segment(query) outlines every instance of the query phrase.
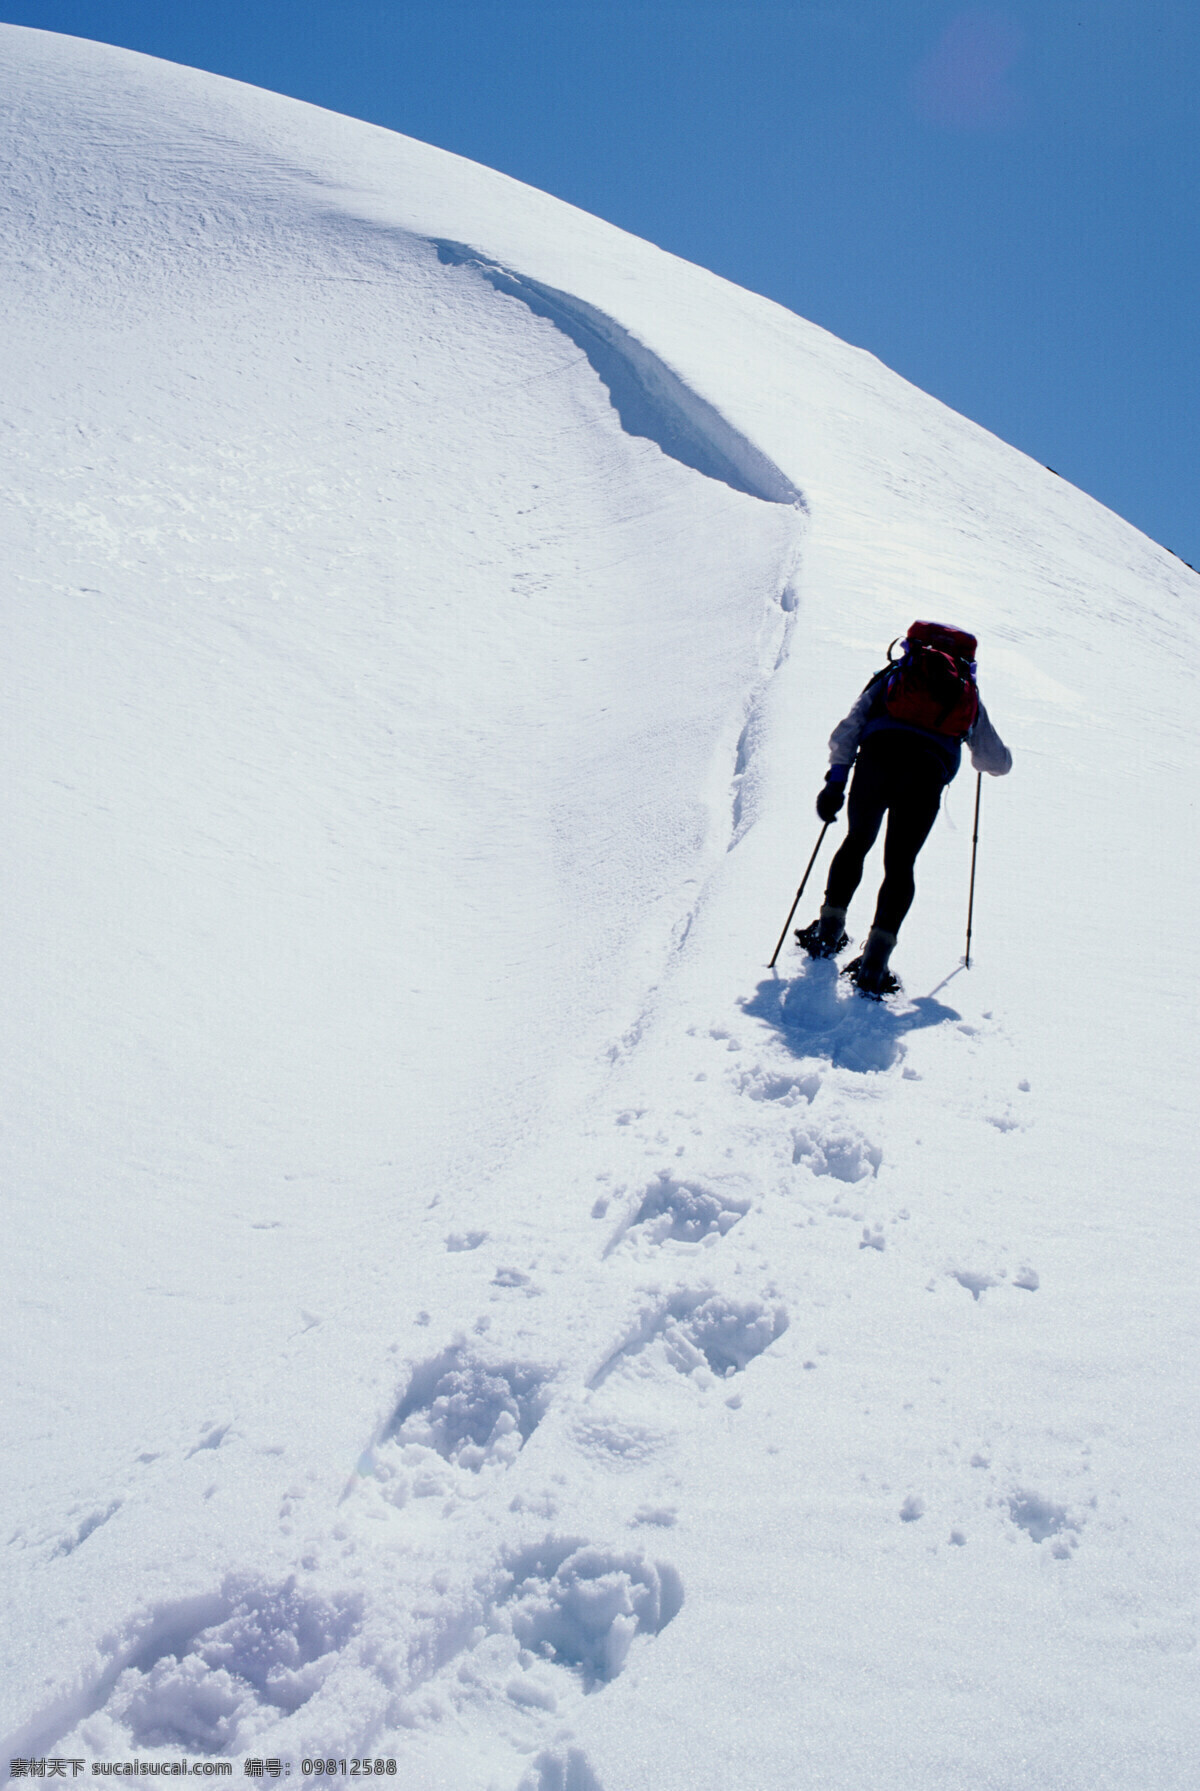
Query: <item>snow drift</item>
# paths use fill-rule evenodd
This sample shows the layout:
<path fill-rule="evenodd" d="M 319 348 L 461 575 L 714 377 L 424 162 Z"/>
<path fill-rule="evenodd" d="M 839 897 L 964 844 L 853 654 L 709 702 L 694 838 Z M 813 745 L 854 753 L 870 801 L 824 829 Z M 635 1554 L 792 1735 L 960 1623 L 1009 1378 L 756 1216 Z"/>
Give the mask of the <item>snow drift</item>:
<path fill-rule="evenodd" d="M 1194 867 L 1179 831 L 1194 802 L 1195 575 L 1074 489 L 814 326 L 515 182 L 402 138 L 285 99 L 97 45 L 4 27 L 5 818 L 6 1602 L 0 1699 L 8 1759 L 175 1757 L 390 1760 L 406 1786 L 525 1790 L 1181 1786 L 1194 1774 L 1195 1566 L 1187 1366 L 1194 1341 Z M 850 997 L 830 965 L 762 970 L 811 842 L 824 736 L 915 613 L 938 613 L 979 633 L 982 689 L 1017 768 L 985 792 L 974 966 L 960 970 L 970 793 L 952 787 L 897 957 L 909 997 L 883 1010 Z"/>

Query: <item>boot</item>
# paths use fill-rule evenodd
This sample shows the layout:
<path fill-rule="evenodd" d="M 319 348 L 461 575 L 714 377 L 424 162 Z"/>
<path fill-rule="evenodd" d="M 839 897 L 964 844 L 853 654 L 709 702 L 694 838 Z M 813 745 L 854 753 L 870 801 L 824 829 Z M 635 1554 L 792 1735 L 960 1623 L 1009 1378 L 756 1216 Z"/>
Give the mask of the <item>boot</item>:
<path fill-rule="evenodd" d="M 832 958 L 849 943 L 844 924 L 847 910 L 843 907 L 832 907 L 827 904 L 822 907 L 818 919 L 805 928 L 796 930 L 796 941 L 814 958 Z"/>
<path fill-rule="evenodd" d="M 877 1000 L 900 989 L 900 983 L 888 967 L 891 954 L 897 942 L 897 935 L 873 925 L 870 931 L 862 955 L 847 966 L 845 972 L 863 994 Z"/>

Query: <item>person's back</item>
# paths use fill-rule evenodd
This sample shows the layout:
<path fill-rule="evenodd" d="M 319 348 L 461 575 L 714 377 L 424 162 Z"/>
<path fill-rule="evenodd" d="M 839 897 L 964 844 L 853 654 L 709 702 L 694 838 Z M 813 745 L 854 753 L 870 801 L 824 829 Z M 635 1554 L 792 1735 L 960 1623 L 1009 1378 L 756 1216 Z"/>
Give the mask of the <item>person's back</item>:
<path fill-rule="evenodd" d="M 943 789 L 957 773 L 965 743 L 976 771 L 1005 776 L 1013 760 L 979 699 L 975 676 L 976 637 L 943 624 L 916 621 L 909 630 L 898 658 L 873 675 L 850 711 L 830 736 L 830 767 L 816 803 L 820 820 L 831 823 L 841 810 L 850 773 L 847 836 L 832 862 L 819 918 L 796 935 L 811 957 L 833 957 L 849 943 L 845 929 L 846 911 L 862 877 L 864 861 L 887 813 L 883 878 L 872 926 L 862 955 L 846 968 L 862 992 L 876 999 L 900 986 L 888 966 L 899 930 L 915 895 L 914 862 L 936 819 Z"/>

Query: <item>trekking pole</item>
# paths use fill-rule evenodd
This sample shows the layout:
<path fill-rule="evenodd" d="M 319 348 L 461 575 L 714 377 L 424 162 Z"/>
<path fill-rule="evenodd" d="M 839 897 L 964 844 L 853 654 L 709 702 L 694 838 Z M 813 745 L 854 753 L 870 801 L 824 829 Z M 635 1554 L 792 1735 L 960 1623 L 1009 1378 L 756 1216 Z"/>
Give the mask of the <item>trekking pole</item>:
<path fill-rule="evenodd" d="M 825 822 L 812 853 L 774 952 L 767 968 L 773 969 L 783 944 L 824 838 L 831 823 Z"/>
<path fill-rule="evenodd" d="M 971 942 L 977 847 L 979 834 L 979 822 L 982 775 L 980 771 L 977 775 L 977 787 L 975 804 L 969 896 L 964 967 L 970 969 L 970 946 Z"/>

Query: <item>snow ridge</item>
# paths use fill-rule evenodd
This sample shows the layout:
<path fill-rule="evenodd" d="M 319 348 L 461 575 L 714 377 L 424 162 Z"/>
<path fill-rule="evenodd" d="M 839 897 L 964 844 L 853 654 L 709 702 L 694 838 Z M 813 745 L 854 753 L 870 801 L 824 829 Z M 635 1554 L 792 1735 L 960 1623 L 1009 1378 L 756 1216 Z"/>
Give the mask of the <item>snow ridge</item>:
<path fill-rule="evenodd" d="M 581 349 L 606 388 L 626 433 L 654 440 L 664 452 L 682 464 L 763 501 L 806 509 L 804 497 L 783 471 L 657 356 L 613 318 L 581 299 L 503 267 L 467 245 L 432 238 L 442 264 L 472 268 L 498 291 L 523 301 L 536 315 L 549 319 Z"/>

